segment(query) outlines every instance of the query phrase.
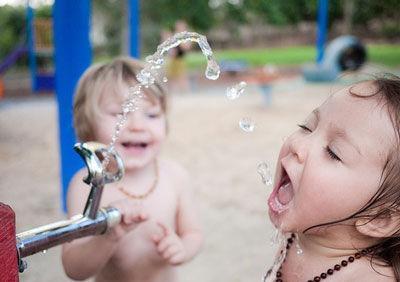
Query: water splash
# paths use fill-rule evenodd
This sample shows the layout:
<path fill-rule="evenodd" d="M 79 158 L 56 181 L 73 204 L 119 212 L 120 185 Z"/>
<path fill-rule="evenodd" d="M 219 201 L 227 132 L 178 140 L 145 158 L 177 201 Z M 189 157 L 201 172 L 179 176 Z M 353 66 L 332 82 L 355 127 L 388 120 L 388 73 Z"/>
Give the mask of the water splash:
<path fill-rule="evenodd" d="M 169 38 L 158 46 L 156 52 L 145 59 L 146 63 L 144 68 L 138 73 L 136 78 L 139 84 L 129 87 L 128 95 L 122 106 L 122 113 L 119 117 L 113 134 L 111 138 L 111 142 L 108 146 L 106 155 L 103 161 L 103 167 L 106 168 L 110 161 L 110 153 L 115 152 L 115 144 L 118 139 L 123 126 L 127 120 L 127 116 L 130 112 L 137 111 L 139 100 L 143 97 L 142 88 L 150 88 L 160 77 L 160 73 L 157 71 L 161 68 L 165 61 L 163 57 L 169 50 L 181 44 L 189 41 L 198 43 L 201 50 L 207 60 L 207 66 L 205 74 L 208 79 L 217 80 L 220 74 L 220 69 L 218 64 L 214 58 L 211 48 L 207 41 L 206 37 L 197 33 L 184 31 L 176 34 Z M 168 79 L 164 77 L 162 81 L 167 83 Z"/>
<path fill-rule="evenodd" d="M 299 236 L 300 235 L 296 234 L 296 242 L 295 246 L 296 250 L 296 254 L 299 256 L 303 254 L 303 251 L 299 243 Z"/>
<path fill-rule="evenodd" d="M 226 93 L 227 98 L 231 100 L 235 100 L 235 99 L 239 98 L 240 95 L 243 94 L 244 91 L 246 86 L 247 86 L 247 83 L 243 81 L 241 81 L 241 82 L 233 86 L 227 88 Z"/>
<path fill-rule="evenodd" d="M 152 55 L 152 60 L 156 61 L 172 48 L 176 47 L 181 44 L 189 41 L 198 43 L 199 47 L 207 60 L 207 66 L 205 74 L 208 79 L 214 80 L 218 78 L 220 73 L 220 69 L 218 64 L 214 58 L 213 53 L 209 44 L 205 36 L 194 32 L 188 32 L 184 31 L 186 32 L 181 32 L 176 34 L 162 43 L 157 47 L 157 51 Z"/>
<path fill-rule="evenodd" d="M 277 256 L 276 256 L 272 267 L 264 274 L 262 278 L 262 282 L 270 282 L 275 281 L 276 277 L 276 273 L 279 269 L 287 255 L 287 249 L 285 244 L 287 236 L 283 235 L 283 233 L 278 229 L 277 229 L 275 234 L 274 235 L 274 240 L 277 240 L 280 246 Z"/>
<path fill-rule="evenodd" d="M 277 229 L 273 233 L 270 238 L 270 242 L 271 246 L 274 245 L 281 245 L 284 239 L 284 235 L 281 230 Z"/>
<path fill-rule="evenodd" d="M 261 162 L 257 167 L 257 171 L 261 177 L 263 184 L 268 185 L 266 186 L 272 185 L 273 181 L 272 180 L 272 174 L 267 163 L 265 162 Z"/>
<path fill-rule="evenodd" d="M 253 120 L 252 119 L 248 117 L 243 117 L 239 122 L 239 124 L 240 128 L 246 132 L 253 132 L 255 128 L 255 124 Z"/>

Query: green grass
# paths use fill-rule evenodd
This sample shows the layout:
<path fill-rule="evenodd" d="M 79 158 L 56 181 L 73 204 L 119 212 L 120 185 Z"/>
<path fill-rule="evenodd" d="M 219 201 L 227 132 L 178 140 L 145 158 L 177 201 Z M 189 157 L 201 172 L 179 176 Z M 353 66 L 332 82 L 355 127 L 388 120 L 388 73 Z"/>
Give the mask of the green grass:
<path fill-rule="evenodd" d="M 261 49 L 248 49 L 226 50 L 214 50 L 217 60 L 242 60 L 247 62 L 251 66 L 262 66 L 266 64 L 272 64 L 284 66 L 299 65 L 315 61 L 316 51 L 314 46 L 296 46 L 292 47 L 269 48 Z M 368 45 L 367 50 L 370 62 L 392 67 L 400 66 L 400 45 Z M 192 52 L 186 57 L 186 61 L 189 68 L 193 69 L 201 67 L 205 65 L 205 60 L 200 52 Z"/>
<path fill-rule="evenodd" d="M 369 45 L 368 48 L 368 54 L 371 61 L 372 62 L 388 66 L 389 67 L 396 67 L 400 66 L 400 46 L 398 45 Z"/>

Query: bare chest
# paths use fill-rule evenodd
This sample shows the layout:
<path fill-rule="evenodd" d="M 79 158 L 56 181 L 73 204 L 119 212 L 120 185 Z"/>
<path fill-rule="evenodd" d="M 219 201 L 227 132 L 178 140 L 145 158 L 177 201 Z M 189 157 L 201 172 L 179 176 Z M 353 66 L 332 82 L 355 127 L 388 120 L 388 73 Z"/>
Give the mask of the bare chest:
<path fill-rule="evenodd" d="M 148 220 L 140 224 L 134 229 L 124 236 L 115 251 L 108 265 L 121 274 L 132 273 L 128 276 L 135 276 L 144 269 L 151 268 L 165 268 L 166 264 L 157 251 L 156 246 L 152 238 L 155 235 L 161 234 L 162 230 L 158 223 L 161 223 L 176 231 L 177 225 L 176 218 L 178 202 L 178 195 L 171 187 L 159 185 L 156 190 L 145 198 L 140 200 L 136 199 L 131 199 L 116 189 L 118 187 L 112 187 L 104 193 L 104 198 L 102 202 L 102 206 L 112 206 L 113 201 L 127 200 L 132 205 L 132 209 L 139 209 L 143 212 L 148 215 Z"/>

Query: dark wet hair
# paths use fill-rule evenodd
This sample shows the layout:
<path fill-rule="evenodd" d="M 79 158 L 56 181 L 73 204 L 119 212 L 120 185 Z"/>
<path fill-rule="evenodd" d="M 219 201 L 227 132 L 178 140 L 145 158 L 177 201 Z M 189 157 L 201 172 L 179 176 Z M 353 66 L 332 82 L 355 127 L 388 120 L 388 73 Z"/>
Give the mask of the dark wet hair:
<path fill-rule="evenodd" d="M 396 142 L 386 161 L 381 174 L 381 184 L 374 196 L 358 211 L 346 218 L 331 222 L 317 225 L 307 228 L 304 233 L 311 229 L 338 224 L 350 219 L 365 218 L 371 221 L 377 218 L 382 218 L 396 215 L 400 217 L 400 77 L 390 74 L 383 74 L 385 75 L 375 76 L 372 80 L 368 80 L 373 88 L 371 93 L 359 93 L 356 89 L 355 85 L 349 89 L 350 95 L 361 98 L 368 98 L 373 97 L 378 99 L 388 111 L 391 121 L 396 133 Z M 371 252 L 369 253 L 371 264 L 375 263 L 380 265 L 392 267 L 395 275 L 396 281 L 400 281 L 400 223 L 396 231 L 390 236 L 382 239 L 382 241 L 371 247 Z"/>

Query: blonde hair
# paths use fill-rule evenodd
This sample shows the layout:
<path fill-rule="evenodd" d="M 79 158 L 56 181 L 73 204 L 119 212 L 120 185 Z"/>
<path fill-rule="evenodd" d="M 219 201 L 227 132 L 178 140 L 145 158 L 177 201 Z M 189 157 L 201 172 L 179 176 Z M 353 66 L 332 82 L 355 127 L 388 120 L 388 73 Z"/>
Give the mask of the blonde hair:
<path fill-rule="evenodd" d="M 136 75 L 144 68 L 144 64 L 135 59 L 127 57 L 119 57 L 108 63 L 94 65 L 88 68 L 81 77 L 78 83 L 74 96 L 73 106 L 74 120 L 73 118 L 75 133 L 79 140 L 83 142 L 94 141 L 94 134 L 93 126 L 100 99 L 105 94 L 105 90 L 108 86 L 116 92 L 115 89 L 125 83 L 130 86 L 137 84 Z M 166 113 L 166 94 L 164 89 L 157 80 L 153 85 L 146 90 L 145 94 L 154 100 L 158 100 L 163 112 Z"/>

